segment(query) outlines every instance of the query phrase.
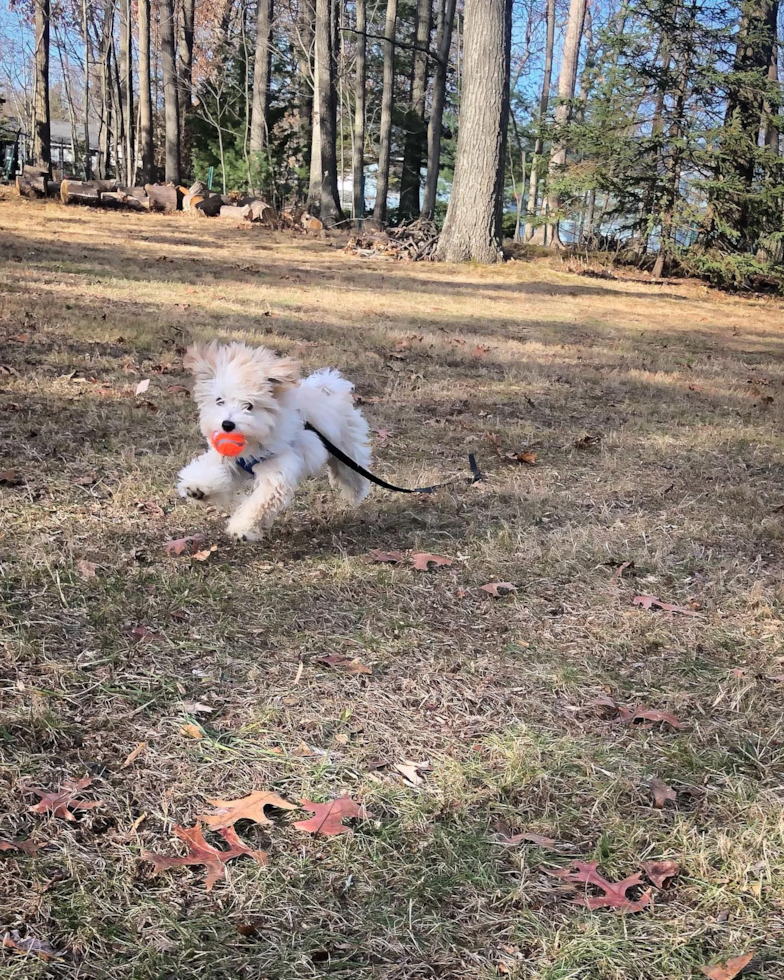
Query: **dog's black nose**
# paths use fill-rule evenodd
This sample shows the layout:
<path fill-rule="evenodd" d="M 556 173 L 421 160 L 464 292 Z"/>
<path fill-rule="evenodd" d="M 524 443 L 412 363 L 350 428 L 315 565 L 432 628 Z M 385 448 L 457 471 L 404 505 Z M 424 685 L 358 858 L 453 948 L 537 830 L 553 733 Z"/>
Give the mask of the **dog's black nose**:
<path fill-rule="evenodd" d="M 228 420 L 224 420 L 222 423 L 222 428 L 225 432 L 229 432 L 233 431 L 236 427 L 235 422 Z"/>

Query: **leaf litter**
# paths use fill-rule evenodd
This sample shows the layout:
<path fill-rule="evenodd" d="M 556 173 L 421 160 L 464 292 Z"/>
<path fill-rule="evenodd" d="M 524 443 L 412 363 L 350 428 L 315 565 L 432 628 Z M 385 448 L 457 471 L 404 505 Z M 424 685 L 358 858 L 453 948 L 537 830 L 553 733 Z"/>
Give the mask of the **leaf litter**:
<path fill-rule="evenodd" d="M 220 850 L 209 844 L 205 839 L 199 823 L 190 828 L 174 826 L 174 833 L 189 847 L 185 856 L 167 856 L 144 850 L 141 855 L 142 860 L 151 862 L 154 866 L 155 873 L 175 867 L 203 865 L 207 870 L 205 885 L 207 893 L 211 890 L 216 881 L 226 879 L 226 864 L 235 858 L 245 855 L 250 856 L 258 865 L 265 865 L 268 861 L 267 852 L 260 850 L 255 850 L 242 843 L 232 827 L 223 827 L 217 831 L 228 845 L 228 849 Z"/>
<path fill-rule="evenodd" d="M 294 826 L 298 829 L 309 833 L 330 836 L 352 833 L 352 829 L 342 824 L 343 819 L 364 819 L 370 816 L 366 809 L 347 796 L 342 796 L 326 804 L 313 802 L 306 799 L 301 800 L 302 807 L 313 812 L 314 816 L 307 820 L 295 822 Z"/>
<path fill-rule="evenodd" d="M 74 823 L 76 819 L 72 811 L 89 810 L 101 806 L 100 801 L 86 801 L 78 798 L 79 794 L 93 783 L 91 777 L 86 776 L 76 782 L 66 781 L 60 790 L 53 792 L 49 792 L 32 786 L 29 790 L 40 797 L 40 801 L 29 808 L 30 812 L 41 814 L 48 813 Z"/>
<path fill-rule="evenodd" d="M 625 913 L 634 913 L 643 912 L 651 906 L 652 899 L 650 890 L 643 892 L 638 899 L 630 898 L 626 892 L 643 885 L 642 877 L 639 872 L 618 882 L 611 882 L 600 874 L 598 870 L 599 861 L 584 862 L 574 861 L 569 868 L 548 870 L 547 874 L 560 879 L 569 885 L 574 893 L 570 898 L 573 903 L 593 910 L 604 908 L 613 908 Z M 589 893 L 587 886 L 580 895 L 573 886 L 582 883 L 602 893 L 598 895 Z"/>

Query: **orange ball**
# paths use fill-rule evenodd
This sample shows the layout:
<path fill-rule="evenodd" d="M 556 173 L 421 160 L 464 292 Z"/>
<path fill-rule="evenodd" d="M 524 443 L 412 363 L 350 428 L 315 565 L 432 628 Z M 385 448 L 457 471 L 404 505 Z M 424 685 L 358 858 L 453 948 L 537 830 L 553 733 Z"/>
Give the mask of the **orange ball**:
<path fill-rule="evenodd" d="M 245 438 L 242 434 L 235 432 L 225 432 L 220 429 L 212 433 L 211 442 L 216 451 L 224 456 L 231 457 L 238 457 L 243 452 L 246 442 Z"/>

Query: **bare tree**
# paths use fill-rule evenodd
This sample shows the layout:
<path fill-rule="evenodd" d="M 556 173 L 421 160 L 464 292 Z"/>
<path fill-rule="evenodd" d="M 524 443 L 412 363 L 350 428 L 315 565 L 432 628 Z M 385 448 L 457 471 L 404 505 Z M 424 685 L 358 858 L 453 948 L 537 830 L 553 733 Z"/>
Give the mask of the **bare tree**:
<path fill-rule="evenodd" d="M 502 259 L 502 213 L 509 102 L 512 0 L 466 0 L 464 20 L 464 67 L 462 101 L 453 187 L 443 231 L 439 241 L 437 257 L 445 261 L 473 260 L 484 263 L 493 263 Z"/>
<path fill-rule="evenodd" d="M 89 92 L 90 70 L 90 40 L 88 30 L 87 0 L 82 0 L 82 37 L 84 49 L 84 96 L 83 119 L 84 145 L 84 160 L 83 167 L 85 180 L 89 181 L 92 175 L 91 170 L 90 136 L 89 131 Z"/>
<path fill-rule="evenodd" d="M 272 52 L 271 32 L 274 9 L 272 0 L 258 0 L 252 106 L 250 129 L 250 153 L 260 154 L 268 145 L 268 116 L 270 89 L 271 57 Z"/>
<path fill-rule="evenodd" d="M 181 7 L 181 29 L 178 50 L 180 69 L 180 121 L 184 138 L 185 118 L 192 106 L 193 66 L 193 60 L 195 25 L 195 0 L 182 0 Z"/>
<path fill-rule="evenodd" d="M 120 99 L 123 125 L 123 143 L 124 179 L 127 185 L 132 185 L 135 179 L 134 168 L 134 130 L 135 126 L 134 111 L 133 82 L 132 23 L 131 0 L 120 0 L 120 38 L 118 62 Z"/>
<path fill-rule="evenodd" d="M 138 0 L 139 71 L 139 130 L 142 166 L 142 183 L 149 183 L 154 181 L 154 159 L 150 51 L 150 0 Z"/>
<path fill-rule="evenodd" d="M 427 173 L 423 200 L 422 213 L 425 217 L 432 218 L 435 208 L 440 167 L 441 142 L 446 90 L 446 81 L 455 15 L 456 0 L 439 0 L 437 28 L 437 57 L 436 68 L 433 84 L 432 101 L 427 138 Z"/>
<path fill-rule="evenodd" d="M 314 20 L 315 16 L 312 0 L 298 0 L 295 28 L 298 67 L 297 76 L 298 106 L 298 131 L 303 165 L 309 166 L 312 137 L 314 94 L 313 50 L 314 44 Z"/>
<path fill-rule="evenodd" d="M 50 0 L 35 0 L 35 65 L 34 110 L 35 125 L 33 143 L 33 153 L 36 166 L 47 171 L 51 171 L 50 112 L 49 88 L 50 20 Z"/>
<path fill-rule="evenodd" d="M 384 49 L 382 99 L 380 125 L 376 199 L 374 205 L 373 218 L 382 223 L 386 222 L 390 167 L 392 117 L 394 97 L 395 55 L 395 37 L 397 13 L 397 0 L 387 0 Z"/>
<path fill-rule="evenodd" d="M 575 92 L 580 47 L 583 31 L 586 8 L 586 0 L 571 0 L 564 43 L 558 89 L 558 103 L 555 114 L 556 135 L 551 150 L 548 172 L 547 212 L 556 219 L 549 244 L 555 248 L 562 248 L 563 244 L 560 238 L 557 221 L 559 216 L 560 202 L 557 186 L 557 181 L 566 163 L 568 146 L 565 129 L 571 117 L 572 102 Z"/>
<path fill-rule="evenodd" d="M 357 44 L 355 78 L 355 115 L 353 139 L 353 217 L 358 223 L 363 220 L 365 211 L 364 192 L 364 158 L 366 91 L 366 0 L 356 0 L 356 40 Z"/>
<path fill-rule="evenodd" d="M 547 0 L 545 63 L 537 120 L 537 133 L 531 167 L 527 208 L 528 219 L 525 226 L 524 241 L 529 242 L 533 239 L 535 232 L 535 226 L 532 219 L 537 215 L 537 205 L 539 172 L 538 167 L 543 149 L 542 128 L 546 120 L 552 75 L 553 55 L 555 27 L 555 0 Z M 541 233 L 545 234 L 545 225 Z"/>
<path fill-rule="evenodd" d="M 336 107 L 335 76 L 332 65 L 333 53 L 333 0 L 316 0 L 315 56 L 316 74 L 315 102 L 318 111 L 321 170 L 320 175 L 320 217 L 326 227 L 332 227 L 344 219 L 338 194 L 336 138 Z"/>
<path fill-rule="evenodd" d="M 410 85 L 410 105 L 406 117 L 406 129 L 401 177 L 400 204 L 401 214 L 410 219 L 420 215 L 421 169 L 426 137 L 425 112 L 428 60 L 427 49 L 429 44 L 431 27 L 432 0 L 418 0 L 416 13 L 415 48 L 413 52 Z"/>
<path fill-rule="evenodd" d="M 109 172 L 109 159 L 110 135 L 112 123 L 111 110 L 111 102 L 112 70 L 111 66 L 112 46 L 112 37 L 114 22 L 114 0 L 105 0 L 101 33 L 101 41 L 99 54 L 101 70 L 101 93 L 100 102 L 98 176 L 102 179 L 106 179 Z"/>
<path fill-rule="evenodd" d="M 165 125 L 165 180 L 179 185 L 180 179 L 180 135 L 178 89 L 175 53 L 173 0 L 160 0 L 160 25 Z"/>

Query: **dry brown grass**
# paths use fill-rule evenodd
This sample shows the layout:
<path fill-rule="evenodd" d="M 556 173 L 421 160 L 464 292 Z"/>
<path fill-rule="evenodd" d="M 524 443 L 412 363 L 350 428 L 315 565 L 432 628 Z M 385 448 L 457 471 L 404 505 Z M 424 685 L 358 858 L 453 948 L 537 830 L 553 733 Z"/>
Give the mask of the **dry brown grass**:
<path fill-rule="evenodd" d="M 36 858 L 3 854 L 0 926 L 49 940 L 69 957 L 48 965 L 2 950 L 4 978 L 42 975 L 127 978 L 486 978 L 499 975 L 540 980 L 656 980 L 701 976 L 700 965 L 753 949 L 752 977 L 784 977 L 784 735 L 782 665 L 782 599 L 784 342 L 778 301 L 731 300 L 703 289 L 584 279 L 537 261 L 492 269 L 397 265 L 347 258 L 335 242 L 307 241 L 179 216 L 105 214 L 0 199 L 0 365 L 1 469 L 19 468 L 22 485 L 0 488 L 2 631 L 0 838 L 33 835 L 52 844 Z M 302 357 L 307 367 L 334 364 L 356 381 L 372 425 L 394 433 L 376 453 L 377 471 L 400 483 L 431 482 L 467 470 L 466 454 L 475 451 L 489 480 L 417 500 L 376 491 L 360 510 L 347 513 L 321 483 L 304 492 L 264 544 L 240 547 L 220 538 L 221 518 L 175 500 L 175 472 L 200 447 L 190 400 L 166 386 L 183 384 L 179 350 L 193 336 L 255 340 Z M 347 790 L 377 815 L 345 840 L 306 839 L 280 814 L 271 833 L 243 826 L 243 839 L 271 847 L 267 870 L 241 860 L 208 896 L 199 871 L 184 869 L 153 876 L 140 850 L 178 851 L 171 827 L 191 822 L 208 796 L 235 797 L 255 788 L 323 800 Z M 683 869 L 676 886 L 640 916 L 580 910 L 558 896 L 544 870 L 572 856 L 599 859 L 609 876 L 632 875 L 642 859 L 675 858 Z M 29 786 L 54 787 L 87 773 L 103 806 L 72 825 L 31 815 Z M 584 707 L 604 693 L 676 712 L 683 730 L 633 730 Z M 365 561 L 371 548 L 429 550 L 454 557 L 453 567 L 426 574 Z M 563 853 L 494 844 L 491 827 L 498 818 L 569 844 Z M 218 548 L 205 563 L 163 555 L 162 541 L 205 527 Z M 697 617 L 673 617 L 632 606 L 640 591 L 699 609 Z M 360 657 L 375 673 L 357 678 L 319 665 L 315 658 L 340 651 Z M 645 783 L 654 774 L 680 790 L 677 808 L 654 810 Z M 408 787 L 389 766 L 404 759 L 431 764 L 422 787 Z M 212 705 L 198 742 L 179 733 L 194 700 Z M 492 579 L 514 582 L 516 594 L 494 601 L 476 589 Z M 535 467 L 513 464 L 498 453 L 536 451 Z M 293 754 L 302 741 L 328 753 L 312 760 Z M 149 746 L 127 770 L 122 760 L 142 740 Z M 97 563 L 96 579 L 79 577 L 79 560 Z M 612 573 L 624 561 L 635 562 L 619 582 Z M 137 399 L 133 389 L 148 376 L 151 390 Z"/>

